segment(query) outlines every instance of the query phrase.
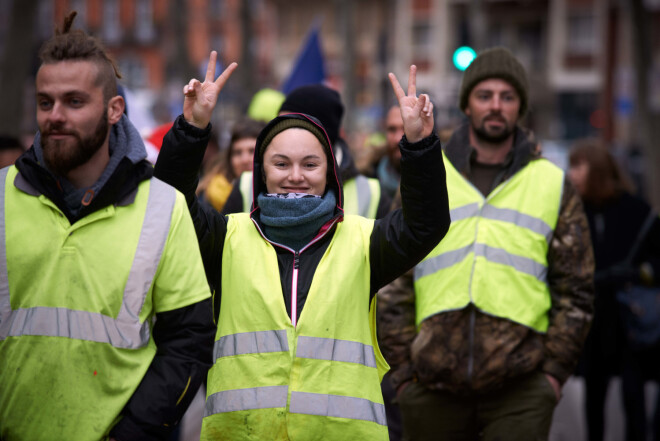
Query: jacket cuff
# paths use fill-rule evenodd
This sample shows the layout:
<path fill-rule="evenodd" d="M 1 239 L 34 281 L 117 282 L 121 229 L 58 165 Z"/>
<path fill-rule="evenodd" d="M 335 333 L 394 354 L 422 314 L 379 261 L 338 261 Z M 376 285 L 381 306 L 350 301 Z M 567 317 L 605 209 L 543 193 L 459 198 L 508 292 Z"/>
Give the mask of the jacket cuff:
<path fill-rule="evenodd" d="M 177 118 L 174 123 L 175 127 L 183 132 L 187 136 L 194 138 L 203 138 L 209 136 L 212 126 L 210 122 L 206 128 L 202 129 L 194 126 L 186 121 L 182 113 Z"/>
<path fill-rule="evenodd" d="M 573 372 L 572 368 L 569 371 L 566 367 L 554 360 L 544 360 L 542 367 L 542 371 L 558 380 L 562 386 Z"/>
<path fill-rule="evenodd" d="M 399 144 L 400 148 L 411 151 L 425 151 L 429 149 L 434 147 L 436 143 L 439 139 L 435 131 L 428 136 L 415 143 L 410 143 L 407 139 L 406 135 L 404 134 Z"/>

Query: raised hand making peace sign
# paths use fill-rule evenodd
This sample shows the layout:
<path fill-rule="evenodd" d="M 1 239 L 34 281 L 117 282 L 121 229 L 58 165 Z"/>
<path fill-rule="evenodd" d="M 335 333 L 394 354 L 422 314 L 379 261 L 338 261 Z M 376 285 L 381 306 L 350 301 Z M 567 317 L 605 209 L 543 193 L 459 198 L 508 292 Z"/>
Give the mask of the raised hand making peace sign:
<path fill-rule="evenodd" d="M 184 97 L 183 112 L 183 116 L 188 123 L 199 128 L 206 128 L 211 118 L 211 116 L 217 102 L 218 95 L 237 66 L 235 62 L 231 63 L 218 78 L 214 80 L 217 55 L 217 51 L 211 51 L 206 73 L 205 81 L 202 83 L 196 79 L 191 79 L 189 83 L 183 88 Z"/>
<path fill-rule="evenodd" d="M 411 65 L 409 70 L 408 89 L 407 96 L 396 77 L 393 73 L 389 73 L 389 78 L 398 101 L 404 126 L 404 132 L 409 142 L 414 143 L 430 135 L 433 131 L 434 123 L 432 111 L 434 107 L 427 94 L 423 94 L 418 97 L 416 95 L 416 65 Z"/>

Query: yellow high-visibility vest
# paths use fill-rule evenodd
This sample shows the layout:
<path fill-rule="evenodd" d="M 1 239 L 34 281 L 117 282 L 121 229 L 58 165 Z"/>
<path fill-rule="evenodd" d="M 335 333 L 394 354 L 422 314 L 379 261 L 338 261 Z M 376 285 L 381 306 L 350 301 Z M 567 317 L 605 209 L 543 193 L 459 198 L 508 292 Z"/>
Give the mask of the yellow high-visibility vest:
<path fill-rule="evenodd" d="M 368 178 L 362 175 L 359 175 L 354 178 L 347 180 L 343 185 L 344 201 L 343 207 L 346 214 L 352 214 L 362 216 L 374 220 L 377 216 L 378 205 L 380 200 L 381 190 L 379 180 L 372 178 Z"/>
<path fill-rule="evenodd" d="M 248 213 L 250 212 L 253 200 L 253 174 L 250 170 L 250 172 L 243 172 L 239 177 L 239 189 L 242 196 L 243 206 L 243 212 Z"/>
<path fill-rule="evenodd" d="M 214 364 L 209 373 L 207 397 L 201 440 L 229 439 L 234 440 L 268 439 L 273 440 L 388 440 L 388 435 L 380 382 L 388 367 L 378 348 L 375 325 L 375 299 L 369 304 L 370 286 L 369 241 L 374 221 L 348 215 L 338 224 L 333 237 L 317 268 L 299 321 L 294 326 L 285 309 L 276 253 L 272 245 L 261 236 L 247 213 L 230 216 L 223 254 L 221 307 L 214 351 Z"/>
<path fill-rule="evenodd" d="M 417 325 L 430 316 L 446 311 L 462 309 L 471 303 L 485 313 L 510 320 L 543 333 L 548 327 L 548 312 L 551 302 L 547 280 L 547 255 L 549 246 L 559 215 L 564 179 L 563 171 L 546 159 L 534 160 L 509 179 L 499 185 L 486 197 L 461 175 L 445 157 L 450 210 L 452 222 L 448 234 L 426 258 L 415 267 L 416 315 Z"/>
<path fill-rule="evenodd" d="M 106 437 L 142 380 L 156 353 L 152 330 L 154 314 L 193 304 L 210 296 L 198 248 L 193 227 L 184 197 L 173 188 L 155 178 L 140 182 L 134 200 L 107 206 L 71 224 L 51 200 L 35 191 L 31 194 L 16 188 L 15 181 L 23 179 L 14 166 L 0 170 L 0 438 L 4 440 L 58 440 L 97 441 Z"/>

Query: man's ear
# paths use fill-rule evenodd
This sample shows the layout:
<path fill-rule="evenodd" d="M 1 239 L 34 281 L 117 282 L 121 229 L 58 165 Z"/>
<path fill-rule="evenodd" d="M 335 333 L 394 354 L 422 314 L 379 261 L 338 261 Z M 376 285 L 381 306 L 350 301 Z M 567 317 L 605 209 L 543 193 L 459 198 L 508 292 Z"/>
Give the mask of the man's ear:
<path fill-rule="evenodd" d="M 109 124 L 116 124 L 120 120 L 125 108 L 125 102 L 123 96 L 117 95 L 109 100 L 107 109 L 108 115 L 108 120 Z"/>

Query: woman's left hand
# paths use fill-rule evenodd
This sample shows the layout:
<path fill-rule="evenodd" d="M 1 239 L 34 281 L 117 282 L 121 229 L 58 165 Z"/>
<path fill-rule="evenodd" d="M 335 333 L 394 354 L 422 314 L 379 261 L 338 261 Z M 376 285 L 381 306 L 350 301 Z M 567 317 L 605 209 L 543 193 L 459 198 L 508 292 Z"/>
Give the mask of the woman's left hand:
<path fill-rule="evenodd" d="M 418 97 L 416 95 L 416 65 L 410 65 L 408 84 L 408 93 L 406 94 L 400 85 L 399 81 L 393 73 L 389 73 L 389 78 L 398 101 L 404 126 L 404 132 L 409 143 L 414 143 L 419 141 L 428 136 L 432 133 L 434 125 L 433 114 L 433 106 L 427 94 L 423 94 Z"/>

